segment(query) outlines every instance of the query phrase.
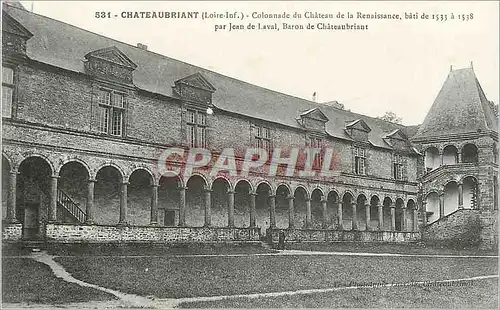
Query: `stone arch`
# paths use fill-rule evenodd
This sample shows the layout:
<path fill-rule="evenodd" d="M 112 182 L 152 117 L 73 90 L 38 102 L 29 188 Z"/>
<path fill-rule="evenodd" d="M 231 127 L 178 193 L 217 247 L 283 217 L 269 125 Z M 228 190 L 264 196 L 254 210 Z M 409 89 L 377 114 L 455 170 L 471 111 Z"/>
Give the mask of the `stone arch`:
<path fill-rule="evenodd" d="M 425 195 L 425 208 L 424 212 L 426 212 L 425 219 L 426 217 L 426 223 L 424 224 L 428 224 L 433 222 L 439 219 L 440 216 L 439 211 L 439 195 L 440 193 L 436 190 L 432 190 Z"/>
<path fill-rule="evenodd" d="M 349 230 L 350 230 L 354 229 L 356 225 L 355 223 L 356 219 L 354 216 L 353 203 L 355 204 L 355 199 L 353 194 L 350 190 L 346 190 L 343 194 L 342 199 L 342 213 L 343 225 L 344 229 Z"/>
<path fill-rule="evenodd" d="M 462 162 L 465 163 L 478 163 L 478 156 L 479 152 L 477 147 L 475 144 L 471 143 L 468 143 L 464 144 L 461 150 L 462 158 Z"/>
<path fill-rule="evenodd" d="M 336 190 L 332 188 L 330 189 L 329 190 L 327 194 L 327 197 L 329 197 L 332 193 L 336 195 L 337 199 L 340 197 L 339 192 Z"/>
<path fill-rule="evenodd" d="M 122 192 L 125 181 L 124 180 L 125 176 L 122 169 L 118 165 L 111 163 L 107 163 L 102 165 L 96 170 L 95 177 L 96 182 L 94 186 L 94 218 L 97 223 L 101 224 L 114 225 L 119 222 L 126 223 L 122 222 L 124 218 L 120 216 Z"/>
<path fill-rule="evenodd" d="M 19 164 L 19 168 L 21 166 L 24 161 L 30 158 L 39 158 L 45 161 L 49 166 L 51 170 L 51 175 L 56 175 L 57 177 L 56 171 L 57 171 L 54 164 L 50 159 L 48 156 L 38 153 L 24 153 L 23 155 L 22 153 L 22 158 Z"/>
<path fill-rule="evenodd" d="M 350 198 L 351 196 L 353 200 L 355 196 L 356 197 L 351 190 L 345 190 L 342 195 L 342 200 L 345 199 L 343 198 L 347 196 L 345 195 L 350 195 Z"/>
<path fill-rule="evenodd" d="M 83 168 L 85 168 L 90 179 L 91 177 L 92 179 L 92 170 L 90 166 L 88 165 L 86 161 L 77 157 L 73 157 L 71 158 L 67 158 L 63 160 L 62 159 L 57 168 L 56 174 L 59 175 L 62 168 L 67 164 L 71 162 L 76 162 L 82 165 Z"/>
<path fill-rule="evenodd" d="M 252 223 L 252 220 L 250 216 L 251 203 L 251 199 L 255 199 L 254 195 L 255 195 L 252 185 L 250 181 L 242 178 L 236 181 L 234 185 L 234 225 L 237 227 L 246 227 L 250 225 L 255 225 L 255 222 Z"/>
<path fill-rule="evenodd" d="M 270 211 L 269 196 L 275 195 L 274 194 L 273 188 L 267 180 L 262 180 L 257 182 L 255 186 L 256 200 L 256 225 L 261 228 L 265 228 L 270 227 L 271 223 L 270 222 Z"/>
<path fill-rule="evenodd" d="M 455 145 L 451 144 L 447 144 L 443 149 L 443 165 L 448 165 L 457 164 L 458 162 L 458 149 Z"/>
<path fill-rule="evenodd" d="M 206 177 L 206 176 L 202 174 L 197 172 L 193 172 L 186 181 L 185 183 L 187 188 L 189 186 L 187 185 L 189 181 L 192 177 L 197 177 L 201 178 L 204 182 L 204 185 L 206 189 L 211 189 L 211 184 L 210 179 Z"/>
<path fill-rule="evenodd" d="M 211 187 L 211 221 L 213 226 L 218 227 L 224 227 L 228 226 L 228 217 L 229 203 L 228 192 L 233 190 L 231 182 L 225 177 L 221 176 L 217 176 L 212 182 Z"/>
<path fill-rule="evenodd" d="M 139 170 L 145 171 L 150 177 L 151 179 L 151 185 L 156 184 L 157 184 L 159 180 L 157 180 L 156 176 L 151 170 L 151 169 L 145 166 L 137 166 L 132 169 L 128 175 L 126 175 L 125 180 L 128 182 L 133 173 Z"/>
<path fill-rule="evenodd" d="M 112 167 L 116 169 L 117 169 L 120 174 L 121 178 L 121 181 L 124 182 L 126 181 L 125 176 L 126 178 L 126 175 L 124 171 L 120 166 L 113 162 L 107 162 L 109 163 L 104 163 L 99 166 L 95 169 L 95 174 L 94 176 L 93 174 L 91 178 L 95 179 L 97 176 L 100 170 L 101 170 L 106 167 Z"/>
<path fill-rule="evenodd" d="M 265 184 L 270 190 L 270 195 L 274 195 L 275 193 L 275 189 L 273 185 L 268 180 L 262 179 L 264 180 L 260 180 L 255 183 L 254 187 L 256 191 L 261 184 Z"/>
<path fill-rule="evenodd" d="M 427 172 L 432 170 L 435 169 L 440 166 L 441 162 L 440 161 L 440 153 L 439 149 L 434 146 L 428 146 L 424 151 L 424 161 L 425 171 Z"/>
<path fill-rule="evenodd" d="M 9 171 L 13 171 L 17 170 L 17 166 L 16 168 L 15 164 L 8 154 L 7 154 L 4 152 L 2 152 L 2 156 L 3 158 L 9 166 Z"/>
<path fill-rule="evenodd" d="M 128 223 L 134 225 L 140 225 L 144 226 L 151 223 L 151 211 L 152 185 L 156 184 L 153 174 L 146 167 L 136 167 L 126 178 L 128 184 L 127 205 Z"/>
<path fill-rule="evenodd" d="M 242 178 L 235 180 L 234 185 L 235 190 L 236 188 L 240 182 L 244 183 L 248 183 L 247 184 L 250 190 L 250 192 L 254 192 L 255 190 L 251 181 L 247 179 L 243 178 Z"/>
<path fill-rule="evenodd" d="M 160 176 L 157 182 L 158 188 L 158 207 L 157 224 L 164 226 L 172 226 L 179 225 L 186 226 L 186 223 L 181 221 L 181 190 L 184 197 L 184 204 L 185 206 L 186 190 L 187 185 L 183 184 L 183 179 L 178 175 L 170 175 L 166 174 Z M 184 207 L 184 209 L 184 215 L 186 212 Z"/>
<path fill-rule="evenodd" d="M 279 183 L 276 188 L 275 200 L 276 228 L 285 228 L 289 227 L 290 222 L 289 221 L 289 197 L 291 197 L 292 193 L 289 185 L 285 183 Z"/>
<path fill-rule="evenodd" d="M 85 218 L 88 191 L 89 181 L 91 177 L 91 171 L 84 161 L 77 159 L 69 159 L 59 166 L 57 174 L 59 176 L 58 183 L 58 189 L 63 202 L 68 208 L 60 208 L 60 221 L 69 223 L 82 222 Z M 71 208 L 74 212 L 72 213 L 67 210 Z"/>
<path fill-rule="evenodd" d="M 311 196 L 309 191 L 306 186 L 305 186 L 301 184 L 297 185 L 296 185 L 293 190 L 294 196 L 298 189 L 299 190 L 303 190 L 305 192 L 306 196 L 307 199 L 308 197 L 308 200 Z"/>
<path fill-rule="evenodd" d="M 444 202 L 444 212 L 443 216 L 445 216 L 457 210 L 459 202 L 458 186 L 458 182 L 456 181 L 449 181 L 444 185 L 443 189 L 444 197 L 443 204 Z"/>
<path fill-rule="evenodd" d="M 327 210 L 323 210 L 322 200 L 328 198 L 324 194 L 323 189 L 316 187 L 312 190 L 310 198 L 312 200 L 310 201 L 311 205 L 311 227 L 315 228 L 319 228 L 323 227 L 324 223 L 324 217 L 328 215 L 323 213 Z"/>
<path fill-rule="evenodd" d="M 462 204 L 463 208 L 468 209 L 478 209 L 478 199 L 479 183 L 476 177 L 472 175 L 467 175 L 462 178 L 460 182 L 462 185 Z"/>

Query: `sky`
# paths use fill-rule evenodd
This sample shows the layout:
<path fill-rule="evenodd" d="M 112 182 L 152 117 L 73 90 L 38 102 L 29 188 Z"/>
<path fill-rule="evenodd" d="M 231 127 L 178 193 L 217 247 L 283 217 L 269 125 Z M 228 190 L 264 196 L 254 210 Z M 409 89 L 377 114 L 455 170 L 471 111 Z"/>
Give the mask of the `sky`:
<path fill-rule="evenodd" d="M 149 50 L 267 88 L 294 96 L 311 100 L 314 92 L 318 102 L 336 100 L 352 111 L 371 116 L 380 116 L 389 110 L 403 118 L 404 125 L 421 124 L 452 67 L 458 69 L 472 66 L 489 100 L 499 103 L 499 5 L 498 1 L 482 2 L 422 2 L 318 2 L 288 1 L 284 2 L 188 1 L 179 2 L 169 1 L 85 1 L 21 1 L 28 10 L 134 45 L 141 43 L 147 45 Z M 447 21 L 416 19 L 390 20 L 332 20 L 298 19 L 280 20 L 251 18 L 252 13 L 302 13 L 307 12 L 326 13 L 397 13 L 403 16 L 407 13 L 446 15 Z M 214 31 L 216 25 L 229 24 L 280 24 L 284 21 L 293 24 L 328 22 L 335 24 L 355 23 L 368 25 L 369 30 L 348 32 L 321 30 L 258 31 Z M 120 17 L 122 11 L 193 11 L 213 13 L 238 12 L 248 15 L 242 21 L 222 19 L 125 19 Z M 111 12 L 112 18 L 95 18 L 95 12 Z M 452 12 L 456 16 L 473 16 L 469 21 L 451 19 Z"/>

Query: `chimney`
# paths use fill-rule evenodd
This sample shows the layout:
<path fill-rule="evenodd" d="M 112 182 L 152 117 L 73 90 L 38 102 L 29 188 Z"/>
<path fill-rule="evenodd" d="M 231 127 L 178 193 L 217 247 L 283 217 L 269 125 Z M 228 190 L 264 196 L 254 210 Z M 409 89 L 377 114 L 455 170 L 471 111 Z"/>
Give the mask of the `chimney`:
<path fill-rule="evenodd" d="M 317 94 L 315 91 L 312 96 L 312 101 L 315 102 L 316 102 L 317 98 Z"/>
<path fill-rule="evenodd" d="M 137 47 L 143 50 L 148 50 L 148 49 L 147 45 L 141 43 L 137 43 Z"/>

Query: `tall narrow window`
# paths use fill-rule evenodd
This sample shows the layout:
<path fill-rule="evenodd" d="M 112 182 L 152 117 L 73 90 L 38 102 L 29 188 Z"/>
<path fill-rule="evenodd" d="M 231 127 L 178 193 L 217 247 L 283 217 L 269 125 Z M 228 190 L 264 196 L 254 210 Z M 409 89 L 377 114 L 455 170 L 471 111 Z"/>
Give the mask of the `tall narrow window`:
<path fill-rule="evenodd" d="M 365 154 L 365 149 L 359 147 L 355 147 L 354 150 L 354 157 L 355 163 L 354 161 L 355 167 L 355 174 L 365 175 L 366 174 L 366 170 L 365 159 L 366 159 Z"/>
<path fill-rule="evenodd" d="M 406 177 L 406 160 L 401 155 L 397 154 L 396 153 L 393 157 L 393 178 L 397 180 L 404 180 Z"/>
<path fill-rule="evenodd" d="M 313 166 L 312 164 L 313 169 L 317 170 L 321 169 L 323 161 L 323 139 L 319 137 L 309 137 L 308 142 L 308 146 L 313 149 L 319 149 L 319 152 L 315 154 L 315 156 L 313 160 Z"/>
<path fill-rule="evenodd" d="M 206 147 L 207 143 L 206 132 L 207 125 L 205 113 L 201 111 L 191 110 L 187 110 L 187 121 L 186 119 L 187 126 L 187 140 L 190 147 L 199 147 L 201 148 Z"/>
<path fill-rule="evenodd" d="M 267 127 L 254 124 L 254 135 L 255 147 L 260 148 L 262 148 L 269 152 L 271 149 L 271 136 L 270 129 Z"/>
<path fill-rule="evenodd" d="M 105 90 L 99 90 L 97 94 L 97 101 L 99 105 L 99 119 L 98 130 L 103 133 L 105 133 L 116 136 L 121 136 L 123 133 L 123 121 L 126 103 L 126 97 L 121 93 L 116 93 L 111 91 Z"/>
<path fill-rule="evenodd" d="M 6 117 L 10 118 L 12 115 L 12 108 L 14 91 L 15 87 L 14 82 L 14 69 L 7 67 L 3 67 L 2 70 L 2 117 Z"/>

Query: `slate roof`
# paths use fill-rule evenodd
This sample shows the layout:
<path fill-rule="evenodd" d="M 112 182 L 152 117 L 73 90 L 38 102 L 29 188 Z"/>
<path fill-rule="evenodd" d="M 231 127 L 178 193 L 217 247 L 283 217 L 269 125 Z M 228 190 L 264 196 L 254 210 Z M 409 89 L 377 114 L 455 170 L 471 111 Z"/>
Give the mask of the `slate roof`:
<path fill-rule="evenodd" d="M 213 93 L 212 102 L 216 108 L 297 128 L 302 128 L 295 118 L 303 112 L 319 107 L 329 120 L 326 124 L 326 130 L 328 134 L 334 137 L 351 140 L 344 130 L 346 122 L 363 119 L 372 130 L 369 134 L 369 140 L 373 145 L 384 148 L 392 148 L 382 139 L 386 134 L 404 126 L 344 110 L 277 92 L 239 80 L 177 60 L 96 34 L 80 28 L 43 16 L 13 7 L 8 7 L 7 12 L 25 27 L 35 35 L 27 43 L 27 55 L 31 59 L 76 72 L 84 73 L 84 57 L 90 52 L 105 48 L 116 47 L 138 66 L 133 75 L 134 84 L 137 88 L 175 98 L 172 87 L 175 81 L 200 72 L 217 90 Z"/>
<path fill-rule="evenodd" d="M 484 93 L 472 68 L 466 68 L 457 70 L 451 71 L 437 96 L 424 121 L 413 138 L 418 139 L 426 137 L 431 137 L 451 135 L 459 133 L 485 132 L 494 131 L 498 132 L 498 121 L 491 110 Z"/>

